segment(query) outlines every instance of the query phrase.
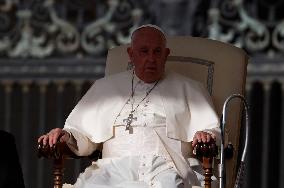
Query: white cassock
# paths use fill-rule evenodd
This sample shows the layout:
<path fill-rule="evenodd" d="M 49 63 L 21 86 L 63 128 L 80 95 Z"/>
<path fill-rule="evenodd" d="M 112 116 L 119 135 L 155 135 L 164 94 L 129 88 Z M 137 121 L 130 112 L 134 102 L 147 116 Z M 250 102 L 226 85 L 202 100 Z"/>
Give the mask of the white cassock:
<path fill-rule="evenodd" d="M 176 188 L 177 187 L 190 187 L 199 186 L 202 178 L 199 163 L 194 159 L 190 158 L 191 147 L 189 143 L 196 131 L 204 130 L 219 135 L 218 118 L 214 111 L 209 97 L 205 90 L 197 82 L 184 77 L 175 73 L 167 73 L 164 79 L 160 81 L 147 97 L 143 100 L 147 93 L 154 85 L 145 83 L 134 76 L 134 87 L 135 93 L 133 98 L 130 98 L 132 73 L 127 71 L 119 74 L 98 80 L 90 89 L 74 109 L 67 119 L 64 129 L 68 131 L 72 134 L 76 141 L 70 141 L 69 146 L 77 155 L 88 155 L 94 151 L 99 143 L 103 143 L 103 158 L 95 162 L 82 173 L 73 187 L 78 188 L 85 188 L 138 187 Z M 125 130 L 125 120 L 131 112 L 132 104 L 135 111 L 133 115 L 135 119 L 132 124 L 133 130 L 131 134 Z"/>

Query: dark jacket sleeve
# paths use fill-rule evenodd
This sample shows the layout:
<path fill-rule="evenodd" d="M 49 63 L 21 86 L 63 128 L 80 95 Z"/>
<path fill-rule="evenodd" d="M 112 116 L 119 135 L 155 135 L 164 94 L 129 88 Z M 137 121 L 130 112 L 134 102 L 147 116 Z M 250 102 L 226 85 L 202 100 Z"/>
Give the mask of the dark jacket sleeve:
<path fill-rule="evenodd" d="M 1 149 L 0 156 L 0 188 L 24 188 L 24 184 L 22 171 L 16 147 L 15 140 L 12 134 L 2 131 L 0 131 L 0 151 Z"/>

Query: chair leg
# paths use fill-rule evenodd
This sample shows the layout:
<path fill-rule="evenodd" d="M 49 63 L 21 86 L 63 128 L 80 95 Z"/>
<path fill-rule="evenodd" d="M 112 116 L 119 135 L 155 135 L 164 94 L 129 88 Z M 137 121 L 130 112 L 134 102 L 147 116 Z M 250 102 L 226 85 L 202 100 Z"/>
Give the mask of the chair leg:
<path fill-rule="evenodd" d="M 205 182 L 204 186 L 206 187 L 204 188 L 211 188 L 211 183 L 212 179 L 211 178 L 213 174 L 212 169 L 212 158 L 203 157 L 203 168 L 205 172 L 204 174 L 205 178 L 204 180 Z"/>
<path fill-rule="evenodd" d="M 63 158 L 60 157 L 59 159 L 56 159 L 53 161 L 54 167 L 53 173 L 54 177 L 54 188 L 62 188 L 63 185 L 63 181 L 62 180 L 64 171 L 63 166 L 64 161 Z"/>

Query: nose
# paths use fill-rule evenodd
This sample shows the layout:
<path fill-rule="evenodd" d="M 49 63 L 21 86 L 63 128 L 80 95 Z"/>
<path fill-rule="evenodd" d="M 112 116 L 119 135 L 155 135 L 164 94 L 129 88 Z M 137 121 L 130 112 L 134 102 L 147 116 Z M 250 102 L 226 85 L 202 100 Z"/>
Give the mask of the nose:
<path fill-rule="evenodd" d="M 148 55 L 148 61 L 150 62 L 154 62 L 155 60 L 155 56 L 154 52 L 150 52 Z"/>

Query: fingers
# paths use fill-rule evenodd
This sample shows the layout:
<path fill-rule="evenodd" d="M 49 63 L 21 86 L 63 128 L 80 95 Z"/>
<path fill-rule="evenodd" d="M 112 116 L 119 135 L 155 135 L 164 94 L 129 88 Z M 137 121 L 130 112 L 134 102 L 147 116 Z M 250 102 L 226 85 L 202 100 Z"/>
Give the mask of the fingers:
<path fill-rule="evenodd" d="M 194 147 L 197 143 L 197 139 L 195 137 L 193 138 L 192 147 Z"/>
<path fill-rule="evenodd" d="M 197 143 L 204 142 L 202 143 L 210 142 L 211 139 L 215 139 L 215 135 L 202 131 L 198 131 L 198 133 L 197 131 L 193 138 L 192 146 L 194 147 Z"/>
<path fill-rule="evenodd" d="M 59 138 L 60 133 L 56 132 L 52 132 L 54 133 L 49 134 L 49 143 L 50 147 L 54 146 L 52 145 L 56 143 L 58 136 Z"/>
<path fill-rule="evenodd" d="M 216 141 L 216 135 L 214 134 L 210 134 L 211 138 Z"/>
<path fill-rule="evenodd" d="M 38 138 L 38 143 L 39 143 L 43 142 L 44 139 L 46 135 L 43 135 Z M 43 143 L 43 144 L 44 144 L 45 143 Z"/>
<path fill-rule="evenodd" d="M 53 128 L 50 132 L 45 135 L 40 136 L 38 140 L 38 143 L 42 142 L 43 144 L 44 145 L 49 144 L 50 148 L 51 147 L 55 144 L 56 144 L 56 143 L 58 139 L 63 133 L 62 129 L 58 128 L 54 129 Z"/>
<path fill-rule="evenodd" d="M 209 134 L 205 134 L 207 135 L 203 137 L 206 137 L 203 139 L 207 140 L 204 142 L 210 142 L 211 138 L 211 135 Z"/>
<path fill-rule="evenodd" d="M 198 133 L 198 132 L 194 135 L 192 144 L 193 148 L 198 142 L 201 142 L 201 139 L 199 134 Z"/>
<path fill-rule="evenodd" d="M 41 141 L 43 145 L 46 145 L 48 141 L 48 137 L 50 136 L 47 135 L 43 135 L 39 137 L 38 142 L 39 143 L 41 143 Z"/>

